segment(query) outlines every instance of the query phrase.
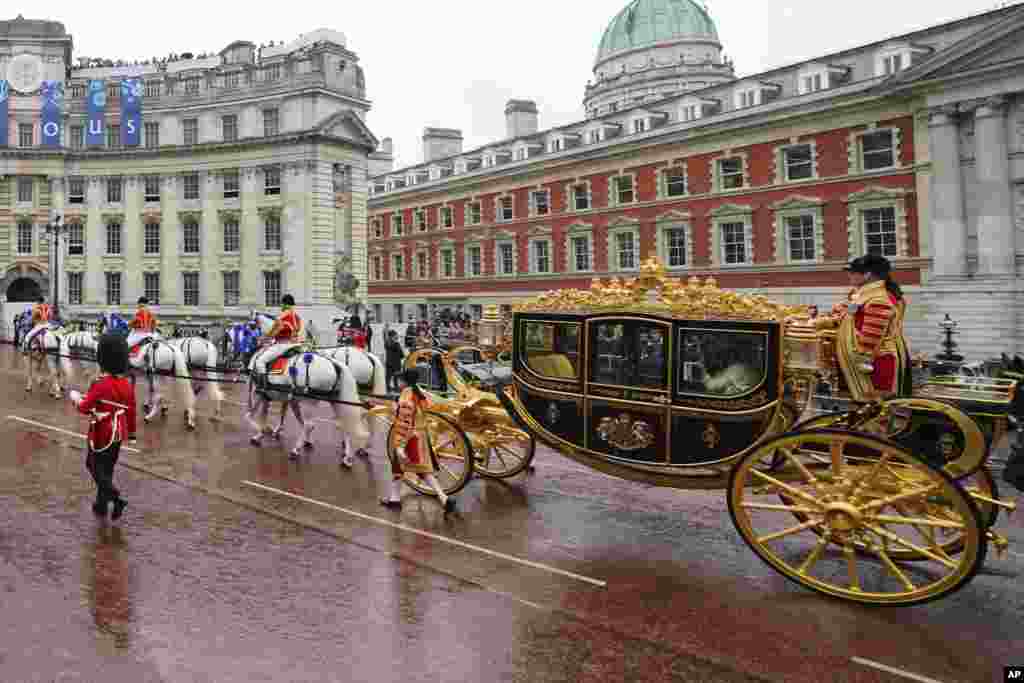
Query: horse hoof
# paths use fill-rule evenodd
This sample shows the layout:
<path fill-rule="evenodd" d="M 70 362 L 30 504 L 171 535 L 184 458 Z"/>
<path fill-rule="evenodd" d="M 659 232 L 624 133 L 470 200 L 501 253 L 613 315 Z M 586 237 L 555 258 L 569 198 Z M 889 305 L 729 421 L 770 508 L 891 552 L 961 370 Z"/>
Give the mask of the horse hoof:
<path fill-rule="evenodd" d="M 143 416 L 143 419 L 145 423 L 150 423 L 152 419 L 152 417 L 148 414 Z"/>
<path fill-rule="evenodd" d="M 255 446 L 257 446 L 261 445 L 261 437 L 257 435 L 250 437 L 250 443 Z"/>
<path fill-rule="evenodd" d="M 162 406 L 160 410 L 161 416 L 165 417 L 168 413 L 168 409 L 166 406 Z"/>
<path fill-rule="evenodd" d="M 303 448 L 306 449 L 312 450 L 314 447 L 314 445 L 312 441 L 305 441 L 303 444 Z"/>
<path fill-rule="evenodd" d="M 352 456 L 346 455 L 341 457 L 341 465 L 347 468 L 351 468 L 353 465 L 353 461 Z"/>
<path fill-rule="evenodd" d="M 356 450 L 356 455 L 359 457 L 369 457 L 369 452 L 365 449 L 361 449 Z"/>
<path fill-rule="evenodd" d="M 294 460 L 298 460 L 301 454 L 301 451 L 297 449 L 293 449 L 289 454 L 289 459 Z"/>
<path fill-rule="evenodd" d="M 150 410 L 152 406 L 148 403 L 144 403 L 142 407 L 144 413 L 149 413 Z"/>

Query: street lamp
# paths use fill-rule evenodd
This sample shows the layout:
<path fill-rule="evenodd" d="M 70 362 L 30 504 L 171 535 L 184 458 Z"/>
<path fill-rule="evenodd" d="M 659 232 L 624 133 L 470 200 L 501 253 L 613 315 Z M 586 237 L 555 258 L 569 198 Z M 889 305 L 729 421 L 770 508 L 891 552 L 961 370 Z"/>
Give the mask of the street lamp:
<path fill-rule="evenodd" d="M 59 291 L 60 269 L 59 257 L 60 253 L 61 239 L 66 233 L 69 227 L 67 224 L 62 224 L 60 215 L 55 214 L 51 222 L 42 226 L 45 233 L 48 237 L 51 247 L 50 251 L 51 267 L 50 271 L 53 279 L 53 287 L 52 304 L 55 312 L 59 312 Z"/>

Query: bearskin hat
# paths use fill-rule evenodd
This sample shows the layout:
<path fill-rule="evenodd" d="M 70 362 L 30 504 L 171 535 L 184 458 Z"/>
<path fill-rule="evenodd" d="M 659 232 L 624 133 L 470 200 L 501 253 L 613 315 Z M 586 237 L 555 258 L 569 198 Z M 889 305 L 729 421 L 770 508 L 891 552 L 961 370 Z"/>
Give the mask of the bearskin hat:
<path fill-rule="evenodd" d="M 128 369 L 128 358 L 129 350 L 125 336 L 114 333 L 106 333 L 99 339 L 97 349 L 97 361 L 102 371 L 114 375 L 124 375 Z"/>
<path fill-rule="evenodd" d="M 295 301 L 294 297 L 290 294 L 285 294 L 282 298 L 282 306 L 295 306 Z"/>

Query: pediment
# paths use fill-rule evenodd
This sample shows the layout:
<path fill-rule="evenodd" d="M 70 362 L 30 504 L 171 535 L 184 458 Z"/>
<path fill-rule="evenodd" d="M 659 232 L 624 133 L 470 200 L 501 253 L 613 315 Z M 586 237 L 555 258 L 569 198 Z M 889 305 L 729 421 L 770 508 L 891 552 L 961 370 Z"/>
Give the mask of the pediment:
<path fill-rule="evenodd" d="M 785 210 L 805 208 L 816 208 L 821 207 L 825 203 L 823 199 L 797 195 L 792 195 L 772 204 L 773 210 Z"/>
<path fill-rule="evenodd" d="M 380 143 L 363 121 L 350 110 L 344 110 L 328 117 L 317 126 L 316 131 L 331 137 L 340 138 L 366 148 L 371 152 L 375 151 Z"/>
<path fill-rule="evenodd" d="M 993 66 L 1008 65 L 1024 59 L 1024 9 L 1004 19 L 969 36 L 943 50 L 936 53 L 924 62 L 901 73 L 891 79 L 891 83 L 898 85 L 909 85 L 917 81 L 941 79 L 947 77 L 963 77 L 965 73 Z"/>
<path fill-rule="evenodd" d="M 640 221 L 636 218 L 627 216 L 619 216 L 612 219 L 607 225 L 608 228 L 635 227 L 639 226 Z"/>
<path fill-rule="evenodd" d="M 753 213 L 753 207 L 748 205 L 741 205 L 730 203 L 726 203 L 710 211 L 708 215 L 715 216 L 745 214 L 749 214 Z"/>
<path fill-rule="evenodd" d="M 692 214 L 688 211 L 674 209 L 657 216 L 655 220 L 657 222 L 680 221 L 687 221 L 692 220 Z"/>
<path fill-rule="evenodd" d="M 850 203 L 898 199 L 902 199 L 911 191 L 903 188 L 890 188 L 879 186 L 872 186 L 860 191 L 847 195 L 846 202 Z"/>

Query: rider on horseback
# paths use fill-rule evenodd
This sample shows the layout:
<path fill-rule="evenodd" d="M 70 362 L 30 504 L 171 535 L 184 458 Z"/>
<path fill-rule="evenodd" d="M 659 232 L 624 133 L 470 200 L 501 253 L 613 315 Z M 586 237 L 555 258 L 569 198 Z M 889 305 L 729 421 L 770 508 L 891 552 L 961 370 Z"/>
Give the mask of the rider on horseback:
<path fill-rule="evenodd" d="M 154 315 L 149 311 L 148 306 L 149 301 L 147 297 L 143 296 L 138 299 L 138 307 L 134 317 L 129 323 L 129 327 L 132 331 L 128 337 L 128 344 L 130 348 L 139 343 L 155 335 L 157 326 L 157 321 Z"/>
<path fill-rule="evenodd" d="M 50 328 L 52 309 L 41 294 L 39 295 L 35 304 L 33 305 L 31 313 L 31 330 L 25 337 L 23 345 L 23 350 L 27 352 L 33 339 L 43 331 Z"/>
<path fill-rule="evenodd" d="M 252 369 L 256 377 L 262 377 L 266 375 L 268 366 L 287 352 L 295 348 L 302 341 L 303 323 L 299 315 L 294 311 L 295 301 L 293 295 L 287 294 L 282 297 L 282 312 L 265 337 L 273 339 L 273 344 L 255 355 L 252 360 Z"/>

